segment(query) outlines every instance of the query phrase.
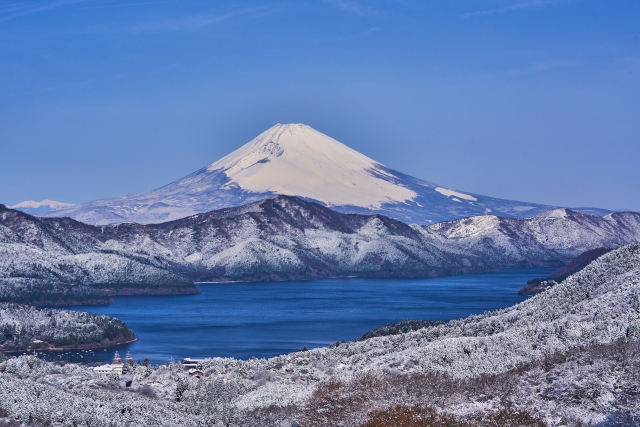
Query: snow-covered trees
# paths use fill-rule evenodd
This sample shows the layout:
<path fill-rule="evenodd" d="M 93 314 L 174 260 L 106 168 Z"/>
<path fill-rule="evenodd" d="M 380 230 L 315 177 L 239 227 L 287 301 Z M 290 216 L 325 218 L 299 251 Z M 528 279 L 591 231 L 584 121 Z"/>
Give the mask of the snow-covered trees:
<path fill-rule="evenodd" d="M 0 303 L 0 350 L 4 351 L 34 349 L 60 348 L 69 347 L 77 348 L 120 343 L 132 340 L 135 336 L 122 321 L 109 316 L 92 314 L 83 312 L 64 310 L 40 309 L 29 306 L 7 303 Z"/>
<path fill-rule="evenodd" d="M 636 425 L 640 412 L 638 386 L 640 366 L 640 243 L 610 252 L 554 288 L 511 308 L 395 335 L 383 336 L 265 359 L 238 360 L 229 358 L 204 359 L 197 368 L 205 374 L 200 378 L 190 377 L 179 363 L 154 367 L 136 365 L 121 378 L 102 376 L 83 366 L 71 364 L 61 366 L 29 356 L 8 359 L 0 376 L 0 410 L 24 423 L 33 420 L 48 425 L 128 426 L 133 425 L 176 426 L 274 426 L 311 425 L 364 426 L 407 411 L 418 417 L 453 419 L 461 425 L 541 425 L 542 419 L 549 425 Z"/>
<path fill-rule="evenodd" d="M 371 338 L 381 336 L 397 335 L 400 334 L 442 324 L 444 323 L 440 321 L 410 320 L 405 320 L 400 322 L 383 325 L 362 335 L 361 337 L 357 338 L 357 341 L 362 341 Z"/>
<path fill-rule="evenodd" d="M 488 215 L 426 226 L 410 225 L 382 216 L 347 215 L 294 197 L 279 196 L 248 205 L 200 214 L 165 223 L 144 225 L 132 223 L 95 227 L 66 218 L 37 218 L 0 206 L 0 301 L 36 303 L 45 305 L 79 303 L 107 303 L 106 293 L 152 293 L 171 288 L 175 293 L 198 292 L 192 282 L 214 280 L 287 280 L 350 276 L 369 277 L 426 277 L 490 271 L 500 268 L 531 266 L 558 266 L 587 250 L 599 247 L 613 248 L 640 240 L 640 214 L 617 213 L 602 217 L 583 215 L 566 210 L 556 210 L 525 219 L 511 219 Z"/>
<path fill-rule="evenodd" d="M 44 220 L 0 206 L 0 301 L 41 305 L 108 304 L 110 299 L 102 289 L 115 289 L 124 287 L 156 289 L 166 287 L 197 291 L 191 280 L 179 274 L 172 272 L 153 258 L 121 253 L 103 247 L 99 238 L 100 229 L 65 218 Z"/>

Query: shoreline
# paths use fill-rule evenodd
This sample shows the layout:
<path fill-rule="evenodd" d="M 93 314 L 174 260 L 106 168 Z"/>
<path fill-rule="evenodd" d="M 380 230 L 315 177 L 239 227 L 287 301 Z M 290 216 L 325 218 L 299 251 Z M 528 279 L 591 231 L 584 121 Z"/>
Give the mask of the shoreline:
<path fill-rule="evenodd" d="M 174 288 L 170 287 L 154 288 L 147 287 L 145 288 L 99 288 L 104 294 L 106 299 L 82 301 L 75 300 L 69 301 L 62 301 L 48 302 L 44 301 L 28 302 L 21 302 L 17 304 L 24 304 L 42 308 L 69 308 L 79 306 L 106 306 L 113 305 L 114 301 L 110 297 L 117 296 L 162 296 L 185 295 L 196 295 L 202 293 L 195 283 L 192 288 Z"/>
<path fill-rule="evenodd" d="M 194 281 L 194 285 L 221 284 L 246 283 L 268 283 L 305 282 L 309 282 L 325 280 L 350 279 L 385 280 L 411 280 L 434 279 L 452 277 L 498 273 L 502 270 L 515 270 L 526 269 L 549 268 L 556 268 L 547 266 L 537 267 L 517 267 L 497 268 L 488 270 L 467 272 L 452 274 L 440 275 L 394 276 L 395 275 L 387 276 L 350 275 L 344 276 L 333 276 L 314 278 L 305 277 L 282 280 L 260 280 L 256 279 L 240 280 L 229 280 L 223 279 L 203 281 Z"/>
<path fill-rule="evenodd" d="M 316 278 L 305 278 L 286 280 L 228 280 L 208 281 L 194 282 L 195 285 L 210 284 L 221 284 L 244 283 L 280 283 L 284 282 L 305 281 L 331 280 L 336 279 L 342 279 L 365 278 L 369 278 L 371 277 L 351 276 L 334 276 L 336 277 Z"/>
<path fill-rule="evenodd" d="M 34 344 L 31 349 L 24 347 L 29 347 L 30 343 L 23 343 L 27 345 L 14 348 L 13 355 L 18 355 L 23 353 L 28 353 L 33 350 L 44 353 L 38 357 L 58 359 L 59 352 L 66 350 L 71 352 L 67 355 L 62 354 L 62 359 L 82 363 L 87 363 L 87 355 L 84 355 L 84 361 L 74 355 L 77 353 L 82 354 L 80 349 L 84 348 L 89 349 L 93 348 L 96 352 L 102 354 L 103 352 L 102 348 L 113 348 L 104 352 L 123 351 L 128 350 L 143 353 L 154 363 L 163 363 L 168 357 L 166 351 L 157 351 L 160 349 L 154 347 L 156 343 L 164 342 L 168 346 L 175 347 L 176 350 L 170 353 L 175 357 L 176 353 L 182 356 L 191 356 L 232 357 L 240 359 L 246 359 L 252 357 L 272 357 L 278 354 L 284 354 L 285 352 L 298 351 L 305 346 L 309 349 L 316 346 L 304 337 L 305 333 L 295 334 L 295 341 L 300 343 L 299 346 L 280 345 L 276 345 L 276 349 L 284 353 L 271 353 L 269 349 L 265 350 L 264 346 L 259 343 L 250 345 L 253 348 L 248 350 L 241 347 L 245 344 L 236 345 L 235 339 L 231 339 L 223 348 L 203 342 L 196 345 L 198 354 L 192 354 L 195 352 L 185 350 L 186 346 L 183 345 L 183 338 L 176 335 L 181 330 L 177 330 L 176 334 L 167 336 L 165 332 L 159 333 L 152 332 L 151 336 L 145 336 L 140 338 L 141 343 L 135 345 L 127 344 L 131 340 L 122 339 L 108 343 L 106 342 L 100 343 L 96 341 L 88 345 L 78 346 L 57 346 L 54 344 L 48 347 L 40 343 L 40 350 Z M 425 313 L 421 312 L 417 314 L 410 315 L 406 313 L 405 306 L 399 314 L 390 317 L 384 321 L 367 321 L 363 324 L 367 327 L 356 327 L 352 325 L 353 321 L 357 316 L 353 315 L 346 316 L 343 323 L 347 326 L 346 329 L 342 325 L 336 334 L 330 334 L 329 338 L 322 345 L 329 345 L 339 339 L 353 340 L 363 335 L 364 332 L 370 332 L 379 327 L 392 323 L 398 323 L 397 319 L 404 320 L 426 319 L 431 320 L 437 319 L 445 322 L 451 319 L 459 318 L 464 315 L 481 314 L 472 310 L 465 310 L 465 313 L 452 317 L 445 313 L 440 308 L 434 307 Z M 480 285 L 484 283 L 492 283 L 492 288 L 500 285 L 494 283 L 496 280 L 510 283 L 509 288 L 513 287 L 512 283 L 521 282 L 523 278 L 531 277 L 531 274 L 540 276 L 548 274 L 549 269 L 545 269 L 541 271 L 533 271 L 529 269 L 505 269 L 502 272 L 505 277 L 518 277 L 518 280 L 510 280 L 494 279 L 495 274 L 483 274 L 473 275 L 472 284 L 478 284 L 467 288 L 474 295 L 480 293 L 484 294 L 486 291 L 485 287 Z M 167 322 L 164 317 L 154 319 L 155 316 L 144 316 L 149 318 L 147 319 L 138 316 L 138 311 L 146 306 L 160 308 L 165 314 L 164 304 L 155 302 L 156 298 L 149 298 L 142 302 L 138 302 L 136 298 L 127 298 L 127 301 L 123 302 L 123 308 L 117 310 L 120 314 L 119 318 L 129 324 L 124 314 L 129 313 L 135 316 L 142 325 L 149 323 L 160 327 Z M 222 293 L 223 299 L 219 298 L 218 291 L 214 291 L 217 283 L 205 282 L 213 285 L 206 288 L 201 285 L 203 300 L 195 303 L 199 304 L 203 302 L 214 301 L 222 301 L 221 304 L 228 300 L 238 301 L 238 294 L 235 293 L 235 283 L 230 286 L 223 286 L 226 290 Z M 371 292 L 371 285 L 375 290 L 379 289 L 382 295 L 394 295 L 399 294 L 393 290 L 395 287 L 387 288 L 384 283 L 389 279 L 373 279 L 377 284 L 371 284 L 372 279 L 358 280 L 354 284 L 355 288 L 347 291 L 347 295 L 350 295 L 355 298 L 358 296 L 353 291 L 364 290 L 369 295 Z M 337 286 L 334 281 L 329 279 L 317 282 L 299 282 L 298 284 L 305 289 L 304 293 L 311 292 L 310 295 L 323 295 L 325 288 L 338 295 L 342 294 L 342 286 Z M 271 283 L 266 286 L 259 286 L 263 283 L 250 284 L 242 287 L 241 295 L 248 296 L 252 302 L 255 294 L 252 292 L 259 290 L 258 295 L 268 295 L 273 293 L 268 289 L 275 284 L 277 289 L 281 289 L 297 288 L 297 286 L 292 287 L 285 282 Z M 441 294 L 437 291 L 430 291 L 433 287 L 428 283 L 432 280 L 436 280 L 438 287 L 444 286 L 448 283 L 444 279 L 432 278 L 417 281 L 416 285 L 421 289 L 425 289 L 428 295 L 435 295 L 439 299 L 438 295 Z M 189 314 L 190 307 L 193 307 L 194 298 L 201 298 L 197 296 L 185 298 L 178 296 L 171 299 L 171 306 L 176 305 L 180 312 L 185 308 Z M 521 302 L 526 298 L 516 297 L 517 286 L 513 292 L 505 291 L 504 301 L 514 301 L 510 303 L 496 306 L 492 306 L 489 310 L 502 309 Z M 208 334 L 206 330 L 215 328 L 206 328 L 205 333 L 200 337 L 203 339 L 207 338 L 215 342 L 219 335 L 214 332 Z M 304 285 L 306 283 L 309 285 L 316 283 L 320 285 L 319 289 L 320 293 L 316 290 Z M 281 334 L 269 326 L 265 331 L 270 334 L 281 335 Z M 405 285 L 400 285 L 401 288 L 413 289 L 414 284 L 408 283 Z M 216 326 L 219 322 L 206 320 L 205 324 Z M 106 314 L 115 315 L 109 309 L 99 311 Z M 307 328 L 312 334 L 317 329 L 313 325 Z M 352 326 L 353 332 L 348 335 L 344 335 L 344 330 L 349 330 Z M 376 297 L 369 298 L 374 308 Z M 142 326 L 129 325 L 134 331 Z M 228 304 L 220 305 L 220 307 L 225 307 L 230 308 Z M 216 309 L 212 313 L 218 313 L 211 318 L 220 314 Z M 171 309 L 166 313 L 172 313 L 176 310 Z M 301 317 L 292 313 L 293 318 Z M 350 282 L 350 279 L 345 279 L 344 283 Z M 124 333 L 120 338 L 127 338 Z M 190 322 L 184 322 L 187 327 Z M 316 337 L 316 335 L 307 335 L 306 336 Z M 260 307 L 260 303 L 257 303 L 256 307 Z M 286 339 L 293 339 L 290 335 Z M 106 356 L 99 355 L 100 359 Z M 351 289 L 351 284 L 346 286 Z M 189 346 L 192 350 L 194 346 L 189 345 Z M 326 306 L 323 302 L 320 306 Z M 276 298 L 277 302 L 282 299 Z M 119 305 L 120 302 L 114 298 Z M 227 312 L 225 308 L 222 313 Z M 356 323 L 360 324 L 357 318 Z M 307 331 L 303 327 L 303 332 Z M 399 304 L 393 304 L 394 307 Z M 239 322 L 233 322 L 234 325 Z M 151 347 L 147 344 L 153 344 Z"/>
<path fill-rule="evenodd" d="M 158 296 L 167 295 L 193 295 L 201 293 L 201 290 L 196 287 L 195 282 L 193 287 L 186 288 L 176 287 L 167 287 L 153 288 L 149 287 L 143 288 L 137 288 L 133 287 L 129 288 L 100 288 L 100 290 L 110 297 L 115 296 L 147 296 L 160 295 Z"/>
<path fill-rule="evenodd" d="M 47 302 L 43 301 L 29 302 L 18 302 L 24 304 L 45 308 L 66 308 L 71 309 L 76 306 L 108 306 L 115 303 L 110 297 L 125 296 L 165 296 L 188 295 L 196 295 L 201 293 L 198 285 L 232 284 L 249 283 L 270 283 L 293 282 L 299 281 L 304 282 L 311 282 L 321 280 L 352 279 L 365 279 L 378 280 L 382 279 L 411 280 L 460 276 L 497 273 L 501 270 L 506 270 L 528 268 L 555 268 L 548 266 L 523 267 L 515 266 L 495 268 L 477 271 L 467 271 L 441 275 L 435 274 L 415 275 L 352 275 L 319 277 L 271 278 L 267 280 L 256 278 L 252 278 L 244 280 L 235 280 L 224 278 L 202 281 L 193 281 L 193 288 L 175 288 L 171 287 L 153 288 L 149 287 L 143 288 L 97 288 L 106 294 L 107 300 L 69 301 L 63 301 Z"/>
<path fill-rule="evenodd" d="M 135 338 L 130 340 L 119 342 L 115 342 L 104 344 L 98 345 L 88 344 L 84 344 L 77 346 L 49 347 L 45 348 L 41 347 L 30 347 L 19 349 L 15 349 L 5 350 L 0 347 L 0 352 L 7 354 L 12 354 L 24 352 L 48 351 L 55 352 L 73 350 L 89 350 L 104 349 L 121 345 L 132 343 L 138 341 L 139 337 L 136 336 Z"/>

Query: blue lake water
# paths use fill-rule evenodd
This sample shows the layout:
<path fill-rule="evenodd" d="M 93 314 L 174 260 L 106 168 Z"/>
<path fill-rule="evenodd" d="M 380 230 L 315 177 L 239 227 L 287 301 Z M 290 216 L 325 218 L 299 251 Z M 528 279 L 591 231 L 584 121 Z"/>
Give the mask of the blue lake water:
<path fill-rule="evenodd" d="M 423 279 L 340 279 L 290 282 L 205 284 L 199 285 L 202 293 L 197 295 L 113 297 L 114 304 L 109 306 L 84 306 L 67 308 L 114 316 L 125 321 L 140 339 L 136 342 L 105 350 L 51 354 L 47 358 L 86 362 L 109 361 L 115 348 L 121 353 L 130 351 L 135 360 L 147 358 L 153 363 L 165 363 L 171 358 L 233 357 L 242 359 L 268 357 L 302 349 L 320 347 L 343 340 L 352 340 L 381 325 L 408 319 L 441 320 L 446 321 L 511 306 L 524 300 L 517 292 L 532 277 L 546 277 L 554 268 L 540 269 L 507 269 L 497 273 Z"/>

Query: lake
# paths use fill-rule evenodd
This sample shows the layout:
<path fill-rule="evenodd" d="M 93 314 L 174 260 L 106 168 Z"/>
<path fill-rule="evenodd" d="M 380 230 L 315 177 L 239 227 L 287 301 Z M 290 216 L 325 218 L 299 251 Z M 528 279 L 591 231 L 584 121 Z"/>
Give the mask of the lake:
<path fill-rule="evenodd" d="M 511 306 L 524 300 L 517 292 L 530 278 L 547 276 L 553 269 L 507 269 L 496 273 L 422 279 L 338 279 L 311 281 L 207 284 L 198 285 L 203 292 L 197 295 L 113 297 L 114 304 L 109 306 L 78 306 L 66 308 L 113 316 L 126 322 L 141 340 L 106 350 L 46 354 L 47 359 L 62 359 L 80 362 L 109 362 L 116 348 L 123 356 L 129 350 L 135 360 L 147 358 L 154 364 L 168 362 L 170 358 L 236 357 L 241 359 L 269 357 L 307 348 L 311 349 L 344 340 L 350 341 L 381 325 L 408 319 L 441 320 L 446 321 Z"/>

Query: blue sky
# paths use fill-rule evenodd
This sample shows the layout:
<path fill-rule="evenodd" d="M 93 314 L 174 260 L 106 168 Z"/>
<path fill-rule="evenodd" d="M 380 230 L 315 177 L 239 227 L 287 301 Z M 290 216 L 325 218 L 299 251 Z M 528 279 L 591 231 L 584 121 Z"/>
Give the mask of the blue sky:
<path fill-rule="evenodd" d="M 0 3 L 0 203 L 13 204 L 26 199 L 52 199 L 73 203 L 146 191 L 166 184 L 224 156 L 275 123 L 304 122 L 392 168 L 446 187 L 498 197 L 567 206 L 640 209 L 640 2 L 583 0 L 369 1 L 193 1 L 61 0 Z"/>

